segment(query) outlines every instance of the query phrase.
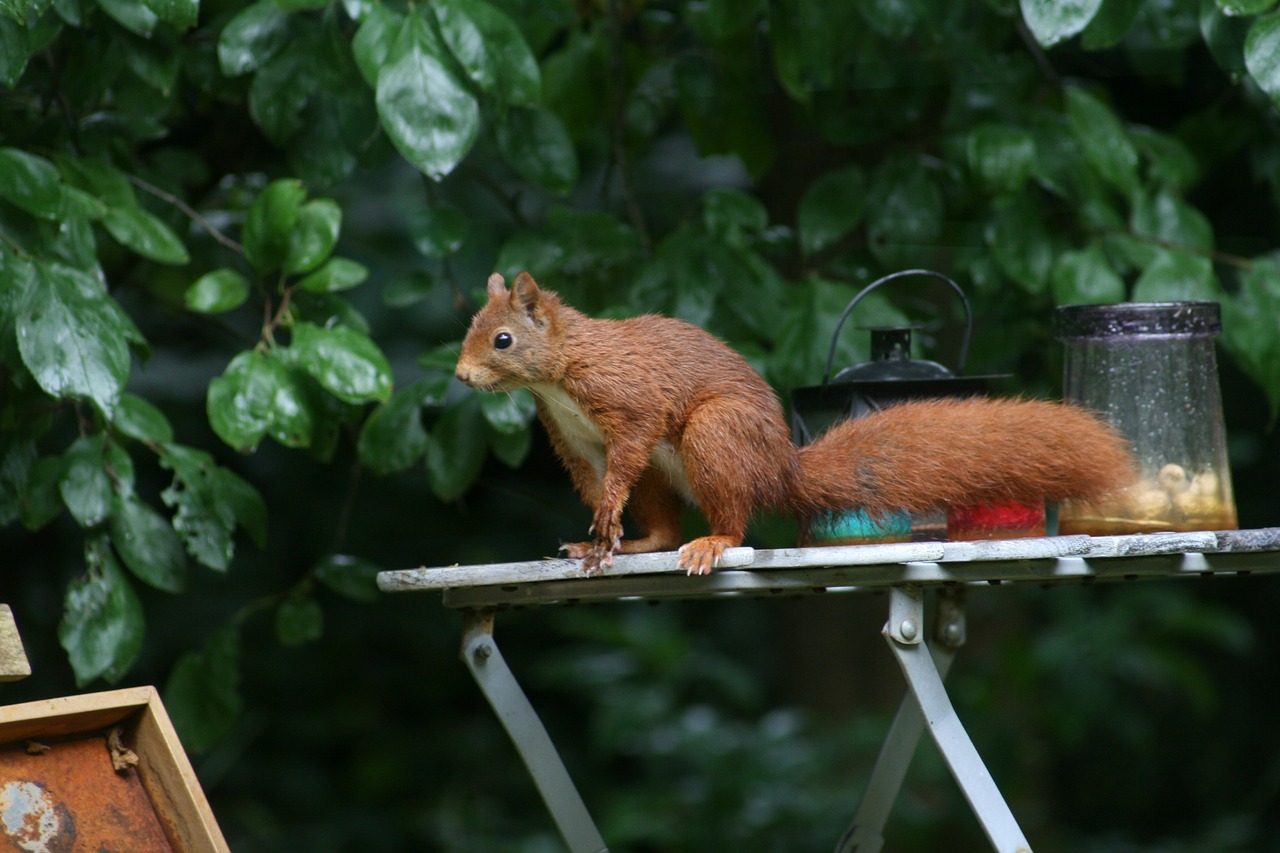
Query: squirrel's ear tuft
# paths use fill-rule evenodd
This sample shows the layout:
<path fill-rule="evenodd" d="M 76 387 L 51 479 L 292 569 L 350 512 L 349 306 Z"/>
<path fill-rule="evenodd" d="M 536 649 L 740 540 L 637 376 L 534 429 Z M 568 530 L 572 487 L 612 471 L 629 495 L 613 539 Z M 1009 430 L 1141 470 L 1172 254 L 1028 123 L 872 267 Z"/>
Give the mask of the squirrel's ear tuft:
<path fill-rule="evenodd" d="M 506 292 L 505 280 L 501 274 L 494 272 L 489 278 L 487 284 L 487 293 L 490 298 L 505 296 Z"/>
<path fill-rule="evenodd" d="M 527 272 L 521 272 L 514 281 L 510 293 L 511 302 L 513 307 L 526 313 L 535 321 L 540 321 L 540 290 L 532 276 Z"/>

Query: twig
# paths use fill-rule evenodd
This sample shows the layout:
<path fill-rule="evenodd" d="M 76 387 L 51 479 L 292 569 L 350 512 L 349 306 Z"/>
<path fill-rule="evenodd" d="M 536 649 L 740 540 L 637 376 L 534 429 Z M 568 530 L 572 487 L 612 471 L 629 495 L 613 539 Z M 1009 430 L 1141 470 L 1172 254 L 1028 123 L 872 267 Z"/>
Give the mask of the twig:
<path fill-rule="evenodd" d="M 151 184 L 138 176 L 131 174 L 127 174 L 128 179 L 136 186 L 148 193 L 176 207 L 210 234 L 214 239 L 227 248 L 239 254 L 243 254 L 242 246 L 224 234 L 210 222 L 181 199 Z"/>
<path fill-rule="evenodd" d="M 1254 263 L 1247 258 L 1213 249 L 1208 249 L 1126 229 L 1091 229 L 1096 236 L 1124 236 L 1165 249 L 1208 258 L 1217 263 L 1247 271 L 1253 269 Z"/>

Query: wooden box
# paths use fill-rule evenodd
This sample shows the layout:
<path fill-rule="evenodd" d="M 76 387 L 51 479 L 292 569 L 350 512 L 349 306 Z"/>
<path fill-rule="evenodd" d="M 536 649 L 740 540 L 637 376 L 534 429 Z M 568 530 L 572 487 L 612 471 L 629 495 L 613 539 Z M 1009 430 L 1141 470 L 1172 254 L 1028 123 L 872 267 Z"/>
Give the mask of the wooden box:
<path fill-rule="evenodd" d="M 0 849 L 97 853 L 101 850 L 138 853 L 230 853 L 156 689 L 141 687 L 0 707 Z"/>

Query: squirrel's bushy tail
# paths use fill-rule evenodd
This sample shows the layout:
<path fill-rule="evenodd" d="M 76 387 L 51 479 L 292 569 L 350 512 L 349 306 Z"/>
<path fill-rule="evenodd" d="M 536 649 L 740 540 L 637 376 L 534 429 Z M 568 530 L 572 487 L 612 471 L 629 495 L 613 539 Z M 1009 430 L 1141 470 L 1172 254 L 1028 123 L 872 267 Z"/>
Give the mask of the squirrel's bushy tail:
<path fill-rule="evenodd" d="M 1076 405 L 1015 399 L 943 398 L 897 404 L 877 413 L 839 423 L 811 445 L 798 449 L 801 474 L 795 509 L 803 515 L 858 506 L 873 514 L 899 509 L 924 513 L 953 505 L 978 505 L 1009 500 L 1030 503 L 1068 499 L 1095 501 L 1130 484 L 1136 476 L 1128 442 L 1102 420 Z"/>

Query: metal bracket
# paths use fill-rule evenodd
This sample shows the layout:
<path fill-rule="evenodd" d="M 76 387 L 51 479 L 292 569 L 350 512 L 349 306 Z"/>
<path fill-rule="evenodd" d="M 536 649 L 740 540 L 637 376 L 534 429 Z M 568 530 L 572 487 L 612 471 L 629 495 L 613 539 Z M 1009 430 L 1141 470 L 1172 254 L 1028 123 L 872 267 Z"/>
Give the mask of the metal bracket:
<path fill-rule="evenodd" d="M 958 649 L 965 641 L 964 588 L 945 588 L 940 594 L 935 630 L 938 643 L 932 649 L 919 638 L 924 602 L 918 586 L 891 589 L 890 618 L 883 632 L 908 681 L 908 690 L 894 719 L 852 823 L 836 847 L 837 853 L 879 853 L 884 844 L 883 830 L 924 729 L 928 728 L 994 849 L 1003 853 L 1030 853 L 1030 846 L 955 713 L 943 684 Z"/>
<path fill-rule="evenodd" d="M 516 747 L 560 833 L 572 853 L 607 853 L 607 848 L 544 726 L 504 660 L 493 637 L 494 614 L 492 610 L 469 611 L 465 614 L 461 657 Z"/>

